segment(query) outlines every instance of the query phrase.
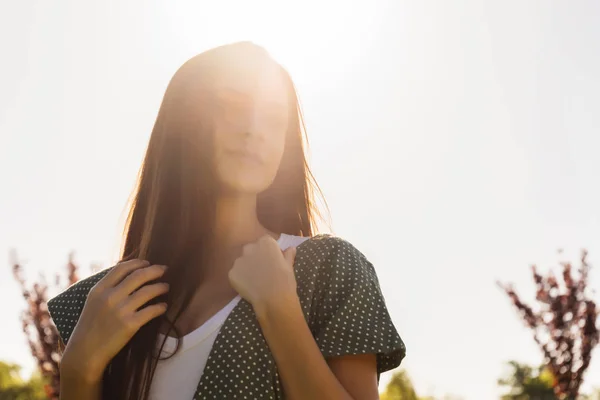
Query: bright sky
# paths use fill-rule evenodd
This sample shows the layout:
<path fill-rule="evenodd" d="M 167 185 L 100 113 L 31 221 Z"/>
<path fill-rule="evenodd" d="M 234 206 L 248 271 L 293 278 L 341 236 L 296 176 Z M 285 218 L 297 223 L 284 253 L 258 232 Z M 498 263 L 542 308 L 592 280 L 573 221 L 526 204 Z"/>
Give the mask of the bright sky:
<path fill-rule="evenodd" d="M 510 359 L 539 364 L 542 356 L 505 297 L 495 286 L 496 278 L 514 282 L 526 296 L 534 291 L 528 267 L 533 261 L 548 266 L 557 261 L 555 249 L 563 246 L 571 256 L 585 246 L 600 269 L 600 156 L 600 4 L 596 1 L 412 1 L 382 0 L 274 2 L 221 1 L 217 2 L 180 1 L 128 2 L 37 1 L 0 1 L 0 183 L 0 252 L 15 246 L 26 261 L 29 277 L 61 271 L 71 249 L 86 269 L 93 262 L 109 267 L 116 254 L 125 203 L 130 192 L 167 82 L 180 64 L 193 55 L 220 43 L 249 39 L 265 46 L 289 68 L 299 88 L 308 125 L 313 169 L 331 207 L 335 233 L 351 241 L 375 263 L 391 315 L 407 345 L 406 367 L 421 395 L 453 393 L 467 400 L 495 399 L 499 393 L 495 382 Z M 17 319 L 24 304 L 8 267 L 0 269 L 0 359 L 19 362 L 29 371 L 34 367 Z M 600 385 L 600 351 L 596 351 L 586 385 Z M 600 288 L 600 272 L 592 270 L 592 283 Z"/>

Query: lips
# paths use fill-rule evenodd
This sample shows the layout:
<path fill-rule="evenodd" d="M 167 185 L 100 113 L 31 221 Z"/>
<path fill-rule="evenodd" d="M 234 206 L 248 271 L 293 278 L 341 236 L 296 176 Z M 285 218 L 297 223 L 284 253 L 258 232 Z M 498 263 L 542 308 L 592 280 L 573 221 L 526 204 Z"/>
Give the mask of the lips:
<path fill-rule="evenodd" d="M 262 156 L 261 158 L 259 154 L 253 152 L 247 151 L 237 151 L 233 150 L 231 151 L 227 151 L 227 154 L 246 163 L 254 164 L 258 165 L 263 163 Z"/>

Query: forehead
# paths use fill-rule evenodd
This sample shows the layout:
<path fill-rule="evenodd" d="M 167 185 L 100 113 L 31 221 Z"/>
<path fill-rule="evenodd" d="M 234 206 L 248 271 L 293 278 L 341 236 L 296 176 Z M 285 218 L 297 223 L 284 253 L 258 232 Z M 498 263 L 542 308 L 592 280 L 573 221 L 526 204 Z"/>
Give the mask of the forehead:
<path fill-rule="evenodd" d="M 275 62 L 263 62 L 257 65 L 231 65 L 223 69 L 217 74 L 213 83 L 214 93 L 215 97 L 219 100 L 227 102 L 250 102 L 254 104 L 263 104 L 276 105 L 287 107 L 288 103 L 287 90 L 282 69 Z"/>

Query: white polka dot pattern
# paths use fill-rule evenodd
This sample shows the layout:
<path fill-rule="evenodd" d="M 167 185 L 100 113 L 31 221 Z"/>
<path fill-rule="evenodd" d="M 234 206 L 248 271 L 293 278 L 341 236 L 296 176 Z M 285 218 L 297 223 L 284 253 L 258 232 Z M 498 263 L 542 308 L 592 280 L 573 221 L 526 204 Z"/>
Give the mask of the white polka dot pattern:
<path fill-rule="evenodd" d="M 377 374 L 398 367 L 405 355 L 405 347 L 389 316 L 374 268 L 364 255 L 348 242 L 330 235 L 319 235 L 299 245 L 294 266 L 298 285 L 298 293 L 306 320 L 322 353 L 326 358 L 351 354 L 377 354 Z M 242 299 L 230 314 L 221 328 L 209 356 L 194 397 L 195 400 L 225 399 L 284 399 L 283 387 L 272 355 L 262 334 L 251 305 Z M 88 292 L 109 270 L 105 270 L 74 285 L 48 302 L 50 312 L 65 343 L 73 330 L 83 307 Z"/>
<path fill-rule="evenodd" d="M 86 301 L 88 294 L 92 287 L 106 275 L 113 267 L 101 271 L 85 279 L 78 281 L 63 292 L 48 301 L 48 309 L 61 337 L 63 343 L 67 343 L 77 323 Z"/>
<path fill-rule="evenodd" d="M 378 374 L 397 367 L 405 355 L 405 346 L 397 332 L 388 312 L 373 265 L 351 244 L 339 238 L 326 236 L 321 244 L 306 249 L 298 263 L 297 275 L 304 277 L 311 275 L 313 280 L 303 278 L 302 282 L 315 282 L 312 297 L 305 293 L 307 289 L 303 284 L 301 299 L 312 299 L 310 320 L 311 330 L 324 357 L 330 357 L 357 354 L 376 354 Z M 312 263 L 317 260 L 316 269 Z"/>

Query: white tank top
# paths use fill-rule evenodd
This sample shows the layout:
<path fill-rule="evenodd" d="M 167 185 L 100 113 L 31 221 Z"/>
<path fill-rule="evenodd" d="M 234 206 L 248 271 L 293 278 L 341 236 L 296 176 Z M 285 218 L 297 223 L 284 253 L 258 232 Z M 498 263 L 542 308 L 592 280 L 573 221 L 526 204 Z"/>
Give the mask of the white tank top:
<path fill-rule="evenodd" d="M 150 400 L 188 400 L 193 398 L 204 369 L 210 351 L 221 327 L 230 313 L 241 299 L 239 295 L 210 318 L 202 325 L 182 338 L 181 346 L 178 352 L 169 358 L 159 361 L 150 387 Z M 282 250 L 299 245 L 309 238 L 282 234 L 277 242 Z M 177 338 L 167 337 L 163 350 L 162 357 L 173 354 L 177 345 Z M 159 334 L 159 345 L 164 338 L 163 334 Z"/>

